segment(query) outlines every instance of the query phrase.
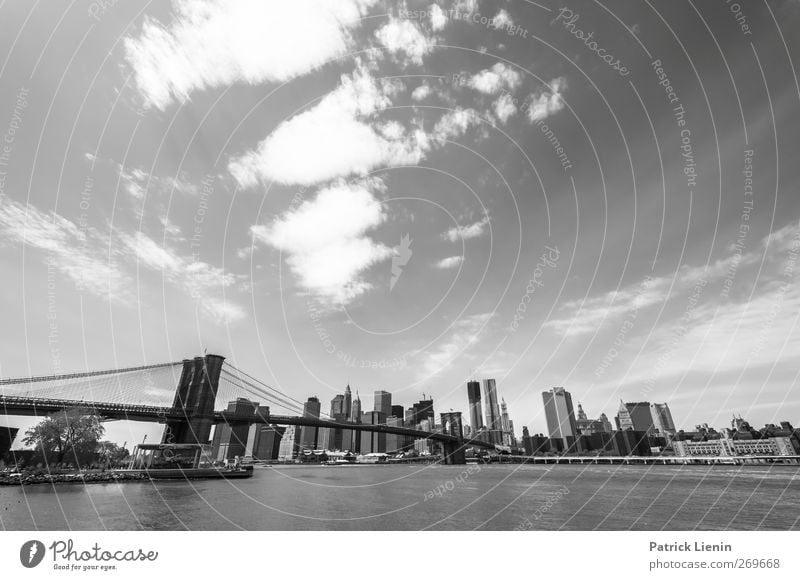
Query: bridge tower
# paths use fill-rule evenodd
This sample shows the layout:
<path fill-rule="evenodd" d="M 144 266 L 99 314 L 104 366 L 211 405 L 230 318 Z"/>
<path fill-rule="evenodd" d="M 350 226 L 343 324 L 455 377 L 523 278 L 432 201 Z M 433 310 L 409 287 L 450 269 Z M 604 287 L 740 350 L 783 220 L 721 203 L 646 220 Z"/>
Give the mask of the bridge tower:
<path fill-rule="evenodd" d="M 449 465 L 458 465 L 466 463 L 465 448 L 463 438 L 463 425 L 461 412 L 445 412 L 440 414 L 442 429 L 443 433 L 457 438 L 457 442 L 442 442 L 444 462 Z"/>
<path fill-rule="evenodd" d="M 217 355 L 207 355 L 184 360 L 182 372 L 172 407 L 182 415 L 177 419 L 167 419 L 161 443 L 209 443 L 211 428 L 214 423 L 214 409 L 221 369 L 225 357 Z"/>

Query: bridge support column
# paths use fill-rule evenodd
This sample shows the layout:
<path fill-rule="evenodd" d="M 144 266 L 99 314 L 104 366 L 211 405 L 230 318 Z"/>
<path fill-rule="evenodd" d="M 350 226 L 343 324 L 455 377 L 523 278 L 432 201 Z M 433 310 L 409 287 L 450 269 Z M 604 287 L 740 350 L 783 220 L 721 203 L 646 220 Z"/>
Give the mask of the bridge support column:
<path fill-rule="evenodd" d="M 217 355 L 206 355 L 206 356 L 183 360 L 183 369 L 172 407 L 181 414 L 180 418 L 167 420 L 161 443 L 182 443 L 205 444 L 209 443 L 211 428 L 214 423 L 214 409 L 221 369 L 224 357 Z"/>
<path fill-rule="evenodd" d="M 442 442 L 443 456 L 443 460 L 446 465 L 461 465 L 466 464 L 465 448 L 462 442 Z"/>

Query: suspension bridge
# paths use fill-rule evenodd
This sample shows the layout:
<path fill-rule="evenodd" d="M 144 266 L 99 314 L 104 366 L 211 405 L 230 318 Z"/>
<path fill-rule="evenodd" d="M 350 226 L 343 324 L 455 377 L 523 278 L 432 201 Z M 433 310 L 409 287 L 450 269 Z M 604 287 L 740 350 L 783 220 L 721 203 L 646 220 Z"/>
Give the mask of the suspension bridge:
<path fill-rule="evenodd" d="M 175 362 L 119 369 L 56 375 L 0 379 L 0 409 L 5 415 L 44 416 L 70 409 L 87 409 L 103 419 L 158 422 L 165 424 L 162 442 L 204 444 L 209 442 L 212 428 L 217 424 L 240 425 L 256 423 L 274 425 L 342 429 L 400 435 L 415 439 L 427 439 L 439 446 L 445 462 L 449 464 L 465 463 L 464 450 L 469 446 L 491 448 L 495 447 L 481 441 L 464 439 L 460 423 L 448 421 L 444 424 L 442 432 L 430 432 L 402 426 L 335 421 L 329 418 L 307 416 L 303 411 L 303 404 L 289 395 L 236 368 L 219 355 L 207 355 Z M 228 410 L 228 403 L 242 398 L 260 405 Z M 271 408 L 281 408 L 281 414 L 271 414 Z"/>

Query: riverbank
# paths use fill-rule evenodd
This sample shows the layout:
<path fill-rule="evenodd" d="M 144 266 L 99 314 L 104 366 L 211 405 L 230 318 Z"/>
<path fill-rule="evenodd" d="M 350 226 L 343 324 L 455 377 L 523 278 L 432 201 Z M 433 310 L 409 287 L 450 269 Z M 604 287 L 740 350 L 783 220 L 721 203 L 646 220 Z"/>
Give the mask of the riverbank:
<path fill-rule="evenodd" d="M 60 483 L 104 483 L 124 481 L 136 481 L 149 480 L 146 474 L 135 472 L 130 473 L 109 471 L 107 472 L 81 472 L 52 474 L 48 473 L 0 473 L 0 486 L 13 486 Z"/>

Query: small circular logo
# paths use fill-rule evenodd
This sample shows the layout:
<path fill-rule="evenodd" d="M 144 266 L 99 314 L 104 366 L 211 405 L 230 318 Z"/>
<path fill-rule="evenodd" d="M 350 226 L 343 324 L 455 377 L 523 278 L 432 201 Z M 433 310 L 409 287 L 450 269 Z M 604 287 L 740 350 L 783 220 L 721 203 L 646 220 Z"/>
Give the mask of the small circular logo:
<path fill-rule="evenodd" d="M 20 560 L 23 566 L 27 568 L 33 568 L 40 564 L 45 555 L 45 547 L 43 543 L 37 540 L 30 540 L 23 544 L 20 550 Z"/>

